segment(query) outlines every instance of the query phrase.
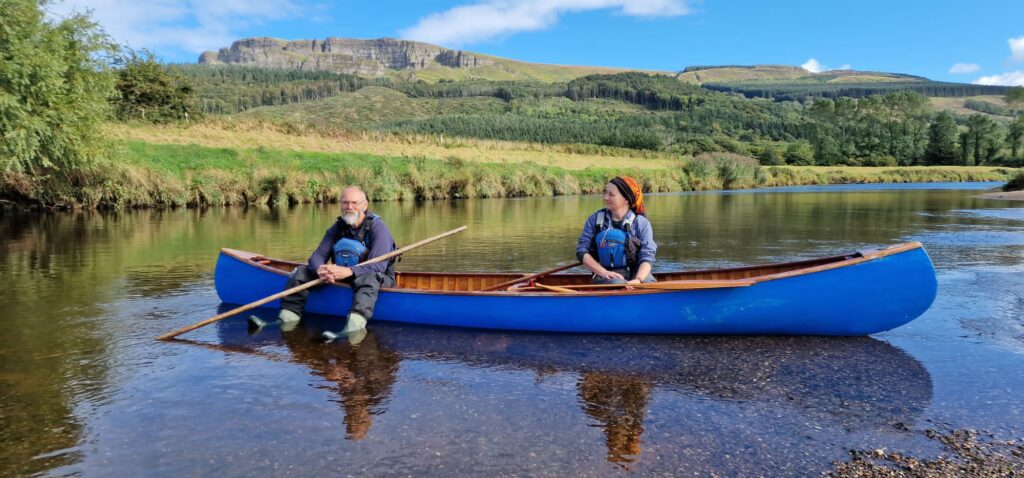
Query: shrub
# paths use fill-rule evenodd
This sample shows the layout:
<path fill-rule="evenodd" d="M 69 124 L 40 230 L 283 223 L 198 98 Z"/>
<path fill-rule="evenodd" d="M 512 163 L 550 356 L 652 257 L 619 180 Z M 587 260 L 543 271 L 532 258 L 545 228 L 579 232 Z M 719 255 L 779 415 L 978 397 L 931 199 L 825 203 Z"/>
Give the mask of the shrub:
<path fill-rule="evenodd" d="M 785 162 L 791 165 L 799 165 L 806 166 L 815 164 L 814 160 L 813 149 L 809 142 L 805 141 L 798 141 L 789 144 L 784 154 Z"/>
<path fill-rule="evenodd" d="M 1015 191 L 1024 190 L 1024 172 L 1020 172 L 1008 181 L 1003 187 L 1003 191 Z"/>

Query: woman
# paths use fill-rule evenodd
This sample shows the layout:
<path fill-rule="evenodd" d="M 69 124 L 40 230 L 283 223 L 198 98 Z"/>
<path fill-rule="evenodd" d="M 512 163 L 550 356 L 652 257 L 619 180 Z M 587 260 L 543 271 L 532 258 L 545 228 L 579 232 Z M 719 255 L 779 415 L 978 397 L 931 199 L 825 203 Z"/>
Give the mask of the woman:
<path fill-rule="evenodd" d="M 626 176 L 612 178 L 606 185 L 604 196 L 605 207 L 591 215 L 586 221 L 578 241 L 577 256 L 584 266 L 594 273 L 592 282 L 602 284 L 626 284 L 631 285 L 656 281 L 651 273 L 657 247 L 654 241 L 652 228 L 647 218 L 641 188 L 633 178 Z"/>

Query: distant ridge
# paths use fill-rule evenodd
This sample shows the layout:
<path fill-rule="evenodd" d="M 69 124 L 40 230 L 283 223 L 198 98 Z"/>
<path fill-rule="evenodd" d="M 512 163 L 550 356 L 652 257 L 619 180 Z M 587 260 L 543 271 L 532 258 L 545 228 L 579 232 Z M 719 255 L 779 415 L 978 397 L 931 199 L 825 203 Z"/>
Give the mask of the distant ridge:
<path fill-rule="evenodd" d="M 264 37 L 237 40 L 229 47 L 202 53 L 198 59 L 198 64 L 235 64 L 310 71 L 326 71 L 370 77 L 392 77 L 404 79 L 424 79 L 429 81 L 474 79 L 507 80 L 567 81 L 580 76 L 599 73 L 613 73 L 632 70 L 619 68 L 549 65 L 516 61 L 460 50 L 452 49 L 421 42 L 389 38 L 371 39 L 354 39 L 331 37 L 321 40 L 286 40 Z"/>
<path fill-rule="evenodd" d="M 303 40 L 289 41 L 266 37 L 237 40 L 228 48 L 223 48 L 216 52 L 204 52 L 199 58 L 199 64 L 233 63 L 305 70 L 323 70 L 341 73 L 377 76 L 383 75 L 389 70 L 413 70 L 439 66 L 454 68 L 470 68 L 493 64 L 493 61 L 471 53 L 449 49 L 419 42 L 386 38 L 371 40 L 348 39 L 331 37 L 324 40 Z"/>
<path fill-rule="evenodd" d="M 876 82 L 926 82 L 931 80 L 923 77 L 905 74 L 881 72 L 849 70 L 830 70 L 814 73 L 798 66 L 784 65 L 738 65 L 700 66 L 688 66 L 676 77 L 682 81 L 697 84 L 727 84 L 744 82 L 779 81 L 798 81 L 811 83 Z"/>

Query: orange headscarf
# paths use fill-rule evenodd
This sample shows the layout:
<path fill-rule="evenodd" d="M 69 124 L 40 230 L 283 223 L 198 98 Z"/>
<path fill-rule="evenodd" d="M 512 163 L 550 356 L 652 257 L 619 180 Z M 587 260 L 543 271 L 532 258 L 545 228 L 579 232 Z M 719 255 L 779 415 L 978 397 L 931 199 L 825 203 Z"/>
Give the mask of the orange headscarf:
<path fill-rule="evenodd" d="M 620 192 L 628 202 L 630 207 L 638 215 L 646 215 L 646 208 L 644 204 L 642 189 L 639 184 L 634 178 L 627 176 L 618 176 L 609 181 L 616 186 Z"/>

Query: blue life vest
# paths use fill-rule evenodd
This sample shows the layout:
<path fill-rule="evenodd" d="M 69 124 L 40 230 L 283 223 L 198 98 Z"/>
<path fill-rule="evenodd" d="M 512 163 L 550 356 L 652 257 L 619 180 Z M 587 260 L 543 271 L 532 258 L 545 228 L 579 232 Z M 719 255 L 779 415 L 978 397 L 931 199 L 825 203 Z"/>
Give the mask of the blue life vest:
<path fill-rule="evenodd" d="M 610 214 L 606 214 L 606 209 L 598 212 L 596 221 L 598 229 L 595 240 L 599 263 L 607 269 L 621 269 L 629 266 L 629 257 L 628 244 L 630 240 L 630 234 L 631 226 L 636 217 L 635 213 L 631 209 L 623 220 L 621 229 L 612 226 Z"/>
<path fill-rule="evenodd" d="M 367 222 L 372 220 L 372 216 L 367 215 L 357 233 L 355 238 L 351 238 L 343 237 L 334 244 L 333 249 L 333 257 L 336 265 L 347 267 L 352 267 L 362 262 L 369 249 L 365 244 L 365 236 L 367 229 L 371 226 Z"/>

